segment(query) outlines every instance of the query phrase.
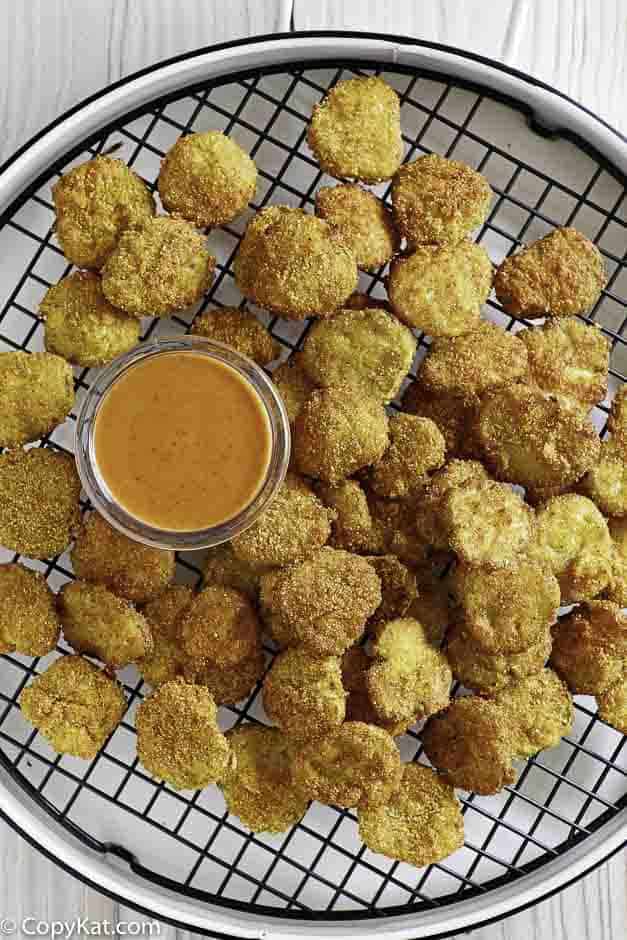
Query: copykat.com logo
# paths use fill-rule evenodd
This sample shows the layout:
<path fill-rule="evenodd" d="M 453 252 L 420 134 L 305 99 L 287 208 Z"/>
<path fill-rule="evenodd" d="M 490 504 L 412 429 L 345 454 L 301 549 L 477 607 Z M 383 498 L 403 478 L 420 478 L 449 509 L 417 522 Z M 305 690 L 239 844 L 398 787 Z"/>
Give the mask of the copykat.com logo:
<path fill-rule="evenodd" d="M 69 920 L 43 920 L 33 917 L 25 917 L 20 920 L 4 916 L 0 921 L 0 936 L 21 938 L 26 937 L 36 937 L 54 938 L 54 940 L 68 940 L 81 937 L 160 937 L 161 925 L 157 922 L 117 921 L 101 920 L 97 921 L 79 917 Z"/>

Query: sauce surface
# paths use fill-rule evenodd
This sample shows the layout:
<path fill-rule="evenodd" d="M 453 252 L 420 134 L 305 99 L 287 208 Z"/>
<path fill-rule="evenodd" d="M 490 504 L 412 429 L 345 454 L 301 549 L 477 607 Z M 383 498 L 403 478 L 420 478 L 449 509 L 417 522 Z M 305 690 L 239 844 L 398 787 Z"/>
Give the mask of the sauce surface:
<path fill-rule="evenodd" d="M 173 531 L 196 531 L 231 520 L 254 499 L 266 478 L 271 456 L 271 427 L 263 402 L 253 387 L 231 367 L 194 351 L 167 352 L 133 365 L 110 387 L 97 412 L 94 430 L 94 446 L 97 466 L 113 498 L 130 514 L 149 525 Z"/>

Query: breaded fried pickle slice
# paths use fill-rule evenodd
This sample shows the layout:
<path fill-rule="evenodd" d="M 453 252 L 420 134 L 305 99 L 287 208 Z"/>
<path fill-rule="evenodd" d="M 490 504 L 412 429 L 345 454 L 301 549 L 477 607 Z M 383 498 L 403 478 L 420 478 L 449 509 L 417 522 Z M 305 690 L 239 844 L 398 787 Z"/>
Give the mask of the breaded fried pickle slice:
<path fill-rule="evenodd" d="M 473 426 L 478 399 L 466 400 L 463 396 L 441 391 L 433 392 L 425 388 L 421 382 L 417 380 L 410 384 L 403 398 L 403 408 L 409 413 L 432 420 L 437 426 L 445 439 L 448 457 L 470 458 L 478 456 L 478 446 L 474 439 L 474 430 Z"/>
<path fill-rule="evenodd" d="M 410 254 L 394 261 L 391 266 L 388 287 L 389 298 L 394 312 L 404 323 L 433 337 L 451 337 L 470 332 L 479 326 L 481 307 L 490 293 L 492 285 L 492 264 L 485 250 L 479 245 L 465 241 L 452 245 L 420 245 Z"/>
<path fill-rule="evenodd" d="M 555 316 L 567 316 L 583 313 L 596 302 L 606 282 L 606 274 L 603 260 L 599 250 L 583 235 L 571 227 L 556 229 L 546 236 L 508 258 L 497 269 L 494 285 L 497 297 L 506 311 L 512 316 L 530 319 Z"/>
<path fill-rule="evenodd" d="M 336 516 L 332 523 L 332 530 L 329 543 L 332 547 L 343 549 L 350 552 L 363 553 L 378 551 L 381 546 L 381 535 L 372 516 L 365 491 L 357 480 L 347 479 L 334 484 L 328 484 L 320 482 L 316 485 L 316 492 L 324 504 L 335 511 Z"/>
<path fill-rule="evenodd" d="M 561 618 L 553 631 L 553 649 L 550 664 L 575 694 L 601 695 L 622 679 L 627 669 L 627 614 L 616 605 L 608 601 L 588 601 Z"/>
<path fill-rule="evenodd" d="M 357 185 L 347 184 L 333 187 L 322 187 L 315 195 L 316 214 L 330 223 L 338 230 L 347 245 L 355 255 L 358 267 L 365 270 L 373 270 L 389 261 L 400 247 L 400 238 L 395 228 L 391 211 L 371 192 Z"/>
<path fill-rule="evenodd" d="M 231 705 L 248 697 L 251 693 L 263 675 L 265 667 L 265 659 L 262 648 L 258 647 L 250 656 L 233 665 L 218 666 L 209 659 L 193 660 L 186 656 L 183 670 L 183 674 L 186 680 L 202 686 L 208 689 L 217 705 Z"/>
<path fill-rule="evenodd" d="M 490 478 L 480 462 L 472 460 L 452 459 L 447 462 L 444 467 L 433 475 L 423 493 L 417 501 L 416 508 L 416 529 L 425 542 L 438 549 L 445 550 L 449 549 L 449 536 L 448 521 L 445 517 L 444 509 L 447 498 L 454 490 L 479 489 L 488 483 Z"/>
<path fill-rule="evenodd" d="M 396 396 L 411 365 L 416 351 L 416 340 L 409 330 L 386 310 L 369 308 L 364 310 L 341 310 L 330 318 L 316 322 L 307 335 L 301 356 L 302 364 L 314 384 L 323 387 L 336 386 L 349 386 L 359 392 L 387 403 Z"/>
<path fill-rule="evenodd" d="M 507 784 L 512 784 L 517 777 L 511 762 L 514 754 L 510 724 L 496 702 L 475 696 L 456 698 L 443 712 L 430 718 L 422 733 L 422 741 L 426 756 L 452 786 L 484 795 L 496 794 Z"/>
<path fill-rule="evenodd" d="M 391 178 L 401 162 L 402 150 L 400 119 L 400 103 L 397 93 L 380 77 L 365 77 L 344 80 L 337 83 L 313 110 L 307 141 L 323 170 L 333 177 L 355 179 L 372 183 Z"/>
<path fill-rule="evenodd" d="M 182 614 L 180 627 L 182 646 L 189 657 L 198 660 L 207 659 L 219 666 L 233 666 L 257 653 L 260 642 L 260 627 L 256 611 L 248 598 L 237 590 L 219 585 L 209 585 L 194 597 Z"/>
<path fill-rule="evenodd" d="M 401 234 L 413 245 L 434 244 L 455 244 L 484 222 L 488 214 L 492 193 L 487 180 L 479 173 L 462 162 L 448 159 L 433 153 L 421 157 L 401 167 L 394 177 L 392 188 L 392 201 L 395 220 Z"/>
<path fill-rule="evenodd" d="M 36 558 L 44 558 L 61 554 L 67 547 L 80 523 L 79 500 L 81 485 L 72 455 L 41 448 L 33 448 L 27 451 L 19 449 L 0 454 L 0 544 L 16 552 Z"/>
<path fill-rule="evenodd" d="M 163 684 L 139 706 L 136 717 L 137 749 L 139 759 L 147 771 L 176 789 L 198 789 L 224 777 L 230 757 L 230 745 L 218 728 L 216 704 L 206 688 L 177 679 Z"/>
<path fill-rule="evenodd" d="M 54 649 L 58 640 L 60 629 L 60 624 L 55 607 L 55 598 L 42 574 L 15 563 L 0 565 L 0 649 L 3 653 L 16 651 L 29 656 L 42 656 Z"/>
<path fill-rule="evenodd" d="M 306 649 L 299 647 L 285 650 L 274 661 L 263 682 L 263 704 L 267 714 L 290 738 L 300 741 L 324 737 L 344 722 L 346 703 L 346 693 L 343 686 L 340 660 L 336 657 L 315 657 Z"/>
<path fill-rule="evenodd" d="M 627 734 L 627 673 L 620 680 L 604 692 L 597 696 L 598 714 L 601 719 L 623 734 Z"/>
<path fill-rule="evenodd" d="M 190 331 L 192 335 L 202 336 L 229 346 L 263 366 L 277 358 L 281 349 L 280 345 L 253 314 L 239 308 L 226 307 L 204 311 L 196 317 Z"/>
<path fill-rule="evenodd" d="M 513 653 L 495 652 L 488 652 L 471 637 L 463 624 L 455 624 L 446 636 L 446 655 L 454 676 L 466 687 L 484 695 L 492 695 L 511 682 L 540 672 L 549 658 L 552 644 L 551 630 L 547 627 L 536 641 L 521 651 Z"/>
<path fill-rule="evenodd" d="M 466 563 L 491 568 L 507 568 L 513 566 L 526 548 L 534 532 L 535 526 L 533 511 L 514 490 L 505 484 L 489 481 L 475 488 L 471 486 L 452 489 L 445 497 L 443 507 L 445 528 L 448 534 L 450 548 Z"/>
<path fill-rule="evenodd" d="M 572 699 L 564 682 L 550 669 L 544 669 L 538 673 L 514 681 L 506 686 L 497 693 L 494 700 L 512 728 L 512 748 L 517 757 L 529 757 L 546 748 L 556 747 L 563 736 L 570 732 L 574 718 L 574 711 Z"/>
<path fill-rule="evenodd" d="M 461 807 L 452 787 L 444 779 L 429 768 L 416 764 L 405 764 L 400 787 L 387 804 L 358 808 L 359 835 L 370 850 L 417 867 L 428 865 L 447 857 L 463 845 L 464 829 Z"/>
<path fill-rule="evenodd" d="M 114 528 L 96 512 L 91 512 L 85 516 L 70 555 L 75 574 L 83 580 L 103 584 L 117 595 L 137 604 L 144 604 L 161 594 L 173 582 L 175 570 L 175 552 L 150 547 L 127 537 Z"/>
<path fill-rule="evenodd" d="M 138 670 L 148 684 L 155 688 L 164 683 L 183 675 L 188 658 L 182 644 L 180 625 L 182 615 L 191 602 L 193 594 L 189 587 L 177 584 L 173 585 L 145 606 L 143 612 L 153 638 L 153 650 L 136 663 Z"/>
<path fill-rule="evenodd" d="M 378 556 L 366 556 L 366 559 L 375 571 L 380 579 L 382 601 L 368 621 L 368 632 L 372 631 L 377 624 L 398 618 L 403 616 L 417 595 L 416 577 L 412 570 L 393 555 L 382 555 Z"/>
<path fill-rule="evenodd" d="M 260 579 L 268 570 L 267 566 L 242 560 L 235 553 L 231 542 L 226 542 L 209 549 L 204 571 L 204 585 L 220 585 L 233 588 L 246 595 L 254 604 L 258 599 Z"/>
<path fill-rule="evenodd" d="M 50 743 L 58 753 L 71 755 L 88 760 L 94 758 L 121 719 L 126 709 L 126 700 L 119 684 L 93 664 L 78 656 L 64 656 L 57 660 L 40 675 L 20 694 L 20 705 L 23 715 Z"/>
<path fill-rule="evenodd" d="M 299 821 L 307 810 L 309 799 L 296 780 L 294 773 L 294 745 L 279 729 L 250 724 L 238 726 L 227 734 L 234 758 L 220 785 L 230 813 L 237 816 L 253 832 L 283 832 Z"/>
<path fill-rule="evenodd" d="M 415 716 L 410 716 L 398 721 L 389 721 L 382 719 L 374 707 L 369 695 L 367 685 L 367 677 L 368 671 L 373 661 L 362 646 L 354 646 L 346 650 L 342 657 L 342 680 L 344 688 L 348 694 L 346 702 L 346 720 L 376 726 L 382 728 L 393 737 L 401 735 L 416 721 Z"/>
<path fill-rule="evenodd" d="M 315 382 L 310 378 L 303 365 L 302 353 L 295 353 L 272 373 L 272 378 L 279 392 L 285 406 L 290 424 L 293 425 L 302 406 L 308 398 L 315 387 Z"/>
<path fill-rule="evenodd" d="M 364 807 L 387 803 L 400 785 L 402 773 L 399 752 L 391 736 L 381 728 L 357 721 L 348 721 L 320 741 L 314 741 L 304 745 L 297 753 L 294 766 L 296 779 L 302 790 L 312 798 L 324 803 L 345 807 Z"/>
<path fill-rule="evenodd" d="M 357 284 L 357 268 L 354 254 L 345 245 L 339 233 L 325 221 L 296 208 L 274 205 L 263 209 L 254 216 L 248 225 L 234 261 L 234 272 L 237 285 L 246 298 L 258 305 L 290 319 L 303 319 L 310 316 L 328 316 L 338 309 L 354 290 Z"/>
<path fill-rule="evenodd" d="M 369 486 L 379 497 L 389 499 L 411 499 L 420 495 L 429 481 L 432 473 L 442 467 L 445 461 L 446 445 L 443 437 L 436 424 L 429 419 L 401 413 L 389 422 L 390 445 L 380 459 L 372 468 L 368 478 Z"/>
<path fill-rule="evenodd" d="M 47 352 L 31 353 L 16 351 L 0 353 L 0 386 L 2 401 L 0 412 L 0 447 L 11 447 L 36 440 L 51 432 L 55 427 L 63 422 L 72 408 L 74 401 L 73 373 L 69 364 L 59 356 Z"/>
<path fill-rule="evenodd" d="M 580 484 L 581 491 L 591 499 L 603 513 L 610 516 L 621 517 L 627 516 L 627 446 L 622 442 L 620 437 L 616 438 L 612 437 L 602 441 L 598 460 L 583 478 Z"/>

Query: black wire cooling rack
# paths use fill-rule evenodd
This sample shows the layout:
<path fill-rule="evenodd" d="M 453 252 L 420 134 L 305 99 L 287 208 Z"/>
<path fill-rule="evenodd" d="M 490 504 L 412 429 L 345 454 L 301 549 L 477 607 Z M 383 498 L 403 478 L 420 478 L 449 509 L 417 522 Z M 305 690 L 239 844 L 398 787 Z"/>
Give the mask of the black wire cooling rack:
<path fill-rule="evenodd" d="M 56 754 L 22 718 L 16 701 L 27 682 L 69 649 L 62 642 L 56 652 L 38 660 L 10 654 L 0 659 L 0 763 L 37 805 L 93 850 L 116 854 L 141 876 L 185 895 L 242 911 L 308 919 L 356 918 L 443 908 L 510 883 L 584 841 L 626 806 L 627 750 L 624 737 L 597 718 L 594 700 L 578 696 L 574 729 L 557 749 L 539 754 L 523 765 L 517 783 L 493 798 L 462 794 L 466 831 L 466 845 L 444 862 L 419 870 L 372 853 L 359 842 L 354 813 L 314 804 L 301 822 L 283 836 L 252 834 L 228 814 L 216 787 L 197 792 L 177 792 L 146 774 L 134 754 L 134 712 L 147 691 L 132 667 L 120 674 L 129 700 L 128 714 L 92 763 Z M 486 175 L 495 193 L 493 207 L 478 237 L 495 262 L 558 225 L 575 225 L 598 244 L 608 268 L 609 283 L 586 320 L 597 323 L 612 342 L 611 388 L 625 381 L 627 370 L 627 202 L 622 178 L 579 142 L 543 138 L 527 128 L 523 113 L 489 93 L 433 73 L 396 67 L 380 71 L 356 60 L 318 67 L 267 69 L 244 72 L 158 100 L 84 142 L 18 199 L 0 225 L 0 350 L 44 348 L 37 306 L 46 289 L 70 270 L 55 240 L 50 188 L 61 172 L 91 156 L 114 148 L 154 189 L 161 157 L 180 134 L 214 128 L 230 133 L 253 155 L 261 175 L 256 200 L 247 215 L 209 235 L 211 249 L 218 257 L 217 278 L 203 303 L 181 317 L 145 322 L 144 337 L 186 331 L 197 312 L 207 306 L 240 304 L 232 273 L 233 257 L 250 213 L 273 201 L 311 208 L 317 187 L 328 182 L 305 145 L 310 108 L 340 78 L 377 71 L 401 94 L 406 160 L 431 150 L 466 161 Z M 308 325 L 284 321 L 256 311 L 288 356 L 303 340 Z M 219 710 L 224 727 L 246 720 L 264 720 L 257 687 L 245 702 Z M 41 563 L 26 559 L 25 563 L 44 572 L 54 590 L 73 576 L 66 555 Z M 197 555 L 178 556 L 180 579 L 199 585 L 203 561 Z M 75 413 L 41 445 L 71 451 Z M 420 735 L 414 728 L 398 741 L 404 760 L 421 759 Z M 374 296 L 383 296 L 384 270 L 362 277 L 362 288 Z M 509 329 L 521 328 L 490 300 L 484 314 Z M 90 370 L 76 371 L 77 408 L 92 378 Z M 602 404 L 593 416 L 603 432 L 608 408 Z M 429 342 L 421 335 L 417 361 Z M 376 189 L 387 198 L 389 186 Z M 0 551 L 0 561 L 15 557 Z"/>

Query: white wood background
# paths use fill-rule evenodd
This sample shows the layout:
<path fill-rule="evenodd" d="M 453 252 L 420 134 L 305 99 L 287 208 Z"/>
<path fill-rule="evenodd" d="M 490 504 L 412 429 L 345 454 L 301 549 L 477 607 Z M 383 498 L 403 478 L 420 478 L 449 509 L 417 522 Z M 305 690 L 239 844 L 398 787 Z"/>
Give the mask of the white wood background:
<path fill-rule="evenodd" d="M 243 36 L 287 30 L 293 17 L 294 28 L 349 28 L 416 36 L 468 48 L 527 71 L 575 97 L 627 133 L 627 0 L 293 0 L 218 0 L 0 0 L 0 161 L 57 114 L 99 88 L 149 63 L 199 46 Z M 506 921 L 472 932 L 475 940 L 621 940 L 627 937 L 627 867 L 624 853 L 556 897 Z M 120 922 L 141 918 L 73 880 L 0 824 L 0 917 L 68 920 L 79 916 Z M 163 925 L 161 938 L 189 940 L 190 935 Z"/>

